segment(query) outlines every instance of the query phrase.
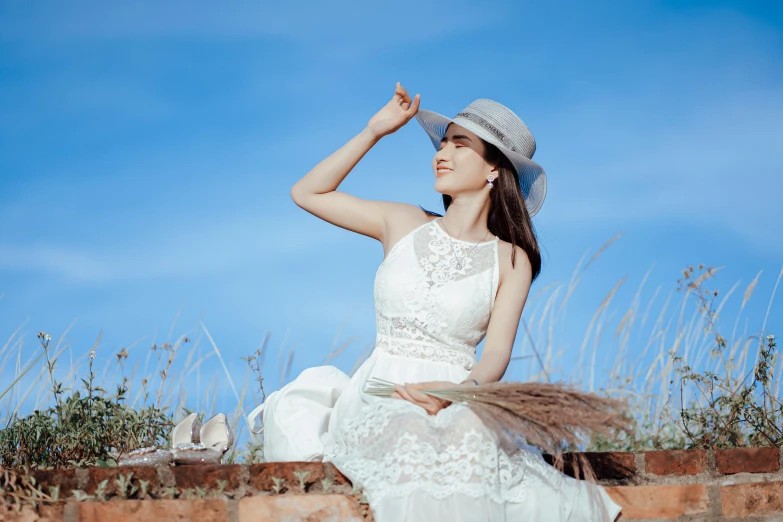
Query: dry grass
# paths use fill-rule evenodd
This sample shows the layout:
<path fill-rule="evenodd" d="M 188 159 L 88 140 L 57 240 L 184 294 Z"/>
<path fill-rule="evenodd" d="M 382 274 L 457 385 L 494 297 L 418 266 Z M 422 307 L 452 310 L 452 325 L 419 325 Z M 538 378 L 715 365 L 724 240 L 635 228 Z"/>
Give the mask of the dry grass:
<path fill-rule="evenodd" d="M 521 444 L 530 444 L 553 456 L 555 467 L 563 472 L 564 467 L 563 454 L 565 449 L 582 446 L 592 436 L 600 436 L 609 439 L 614 438 L 616 433 L 629 431 L 634 428 L 628 418 L 627 402 L 577 390 L 574 386 L 561 383 L 515 382 L 494 382 L 473 386 L 461 385 L 443 389 L 420 390 L 426 394 L 453 402 L 465 403 L 488 426 L 503 439 L 503 447 L 516 447 Z M 388 397 L 394 392 L 395 383 L 378 378 L 370 378 L 364 391 L 373 396 Z M 578 453 L 574 469 L 576 476 L 580 476 L 580 470 L 586 479 L 594 482 L 596 477 L 585 456 Z"/>
<path fill-rule="evenodd" d="M 569 346 L 567 337 L 575 332 L 567 308 L 587 270 L 619 236 L 603 245 L 584 265 L 585 255 L 567 283 L 555 282 L 536 291 L 528 300 L 522 334 L 518 336 L 506 380 L 532 382 L 564 381 L 583 389 L 630 400 L 638 426 L 636 436 L 621 449 L 644 449 L 678 447 L 684 438 L 675 413 L 681 405 L 704 403 L 697 390 L 690 386 L 680 397 L 672 352 L 684 358 L 695 369 L 728 374 L 741 381 L 754 366 L 759 353 L 741 316 L 759 288 L 761 272 L 744 288 L 725 354 L 716 355 L 704 314 L 693 307 L 688 295 L 662 289 L 644 290 L 651 272 L 646 272 L 626 307 L 616 304 L 629 281 L 625 275 L 600 300 L 577 346 Z M 257 405 L 270 390 L 263 390 L 258 374 L 254 382 L 251 368 L 242 375 L 230 372 L 220 347 L 202 322 L 175 338 L 180 311 L 168 331 L 166 342 L 156 341 L 156 334 L 136 340 L 124 348 L 124 355 L 105 353 L 99 342 L 94 348 L 105 362 L 99 383 L 108 389 L 127 375 L 130 381 L 129 400 L 134 407 L 156 401 L 181 416 L 185 411 L 201 411 L 210 416 L 216 413 L 226 397 L 219 392 L 228 390 L 236 406 L 228 415 L 238 439 L 229 459 L 258 458 L 258 439 L 253 439 L 244 420 L 246 411 Z M 52 397 L 40 349 L 24 349 L 28 335 L 25 322 L 12 332 L 0 350 L 0 378 L 8 392 L 0 399 L 0 429 L 14 416 L 52 402 Z M 266 357 L 273 350 L 280 386 L 290 379 L 297 348 L 286 331 L 278 347 L 269 349 L 270 332 L 256 351 L 257 371 L 264 371 L 264 378 L 273 374 Z M 68 362 L 58 359 L 58 368 L 71 388 L 77 383 L 87 352 L 75 357 L 65 331 L 57 340 L 55 352 L 58 357 L 68 354 Z M 314 360 L 309 365 L 330 364 L 359 339 L 352 337 L 340 342 L 345 322 L 334 337 L 330 351 L 321 361 Z M 753 333 L 765 329 L 783 270 L 777 276 L 764 319 L 755 323 Z M 783 380 L 780 357 L 774 360 L 772 389 L 779 398 Z M 345 368 L 351 375 L 370 354 L 374 344 L 370 341 L 360 352 L 352 368 Z M 739 281 L 717 303 L 718 318 L 739 285 Z M 715 274 L 704 276 L 703 284 Z M 563 367 L 572 360 L 577 364 Z"/>

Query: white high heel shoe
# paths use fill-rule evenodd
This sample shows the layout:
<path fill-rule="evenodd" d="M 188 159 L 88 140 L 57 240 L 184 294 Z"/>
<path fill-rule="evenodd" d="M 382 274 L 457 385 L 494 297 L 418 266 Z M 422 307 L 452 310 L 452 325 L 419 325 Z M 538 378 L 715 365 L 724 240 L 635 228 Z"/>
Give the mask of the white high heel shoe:
<path fill-rule="evenodd" d="M 207 447 L 221 452 L 221 456 L 227 452 L 234 442 L 234 434 L 228 422 L 227 416 L 223 413 L 219 413 L 207 421 L 200 429 L 200 441 Z"/>
<path fill-rule="evenodd" d="M 200 443 L 179 444 L 172 451 L 173 461 L 177 464 L 195 464 L 200 463 L 219 464 L 223 456 L 234 443 L 234 434 L 224 413 L 219 413 L 202 424 L 199 430 Z"/>
<path fill-rule="evenodd" d="M 202 425 L 199 413 L 191 413 L 181 421 L 172 429 L 171 440 L 171 448 L 161 448 L 154 446 L 137 449 L 120 458 L 118 462 L 118 466 L 127 466 L 146 465 L 153 466 L 170 464 L 174 458 L 172 452 L 175 448 L 200 443 L 200 432 Z"/>
<path fill-rule="evenodd" d="M 173 428 L 171 436 L 171 447 L 174 448 L 180 444 L 195 443 L 200 443 L 200 430 L 202 426 L 200 415 L 197 413 L 191 413 L 176 426 Z"/>

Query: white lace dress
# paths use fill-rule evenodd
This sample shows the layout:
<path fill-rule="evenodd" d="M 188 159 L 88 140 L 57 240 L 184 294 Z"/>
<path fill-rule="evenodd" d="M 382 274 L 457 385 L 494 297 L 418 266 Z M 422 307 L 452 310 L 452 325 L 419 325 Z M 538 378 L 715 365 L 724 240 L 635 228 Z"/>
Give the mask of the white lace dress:
<path fill-rule="evenodd" d="M 452 404 L 434 415 L 407 401 L 366 395 L 361 389 L 371 375 L 396 382 L 449 381 L 460 383 L 476 363 L 475 347 L 484 338 L 499 284 L 498 239 L 478 244 L 450 239 L 437 219 L 421 225 L 397 242 L 377 270 L 374 289 L 377 325 L 375 350 L 351 378 L 333 366 L 309 368 L 280 390 L 271 394 L 257 413 L 263 412 L 265 460 L 270 461 L 329 461 L 364 491 L 377 521 L 532 521 L 541 522 L 614 520 L 621 509 L 601 487 L 568 477 L 546 463 L 535 448 L 511 444 L 488 427 L 463 403 Z M 457 271 L 451 244 L 463 260 L 463 268 Z"/>

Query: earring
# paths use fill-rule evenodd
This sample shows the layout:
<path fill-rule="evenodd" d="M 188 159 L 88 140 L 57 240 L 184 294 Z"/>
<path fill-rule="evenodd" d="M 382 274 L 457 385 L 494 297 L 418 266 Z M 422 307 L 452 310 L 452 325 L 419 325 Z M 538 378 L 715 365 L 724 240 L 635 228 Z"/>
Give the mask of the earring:
<path fill-rule="evenodd" d="M 490 174 L 487 178 L 489 185 L 490 190 L 493 186 L 493 183 L 494 177 L 491 175 Z"/>

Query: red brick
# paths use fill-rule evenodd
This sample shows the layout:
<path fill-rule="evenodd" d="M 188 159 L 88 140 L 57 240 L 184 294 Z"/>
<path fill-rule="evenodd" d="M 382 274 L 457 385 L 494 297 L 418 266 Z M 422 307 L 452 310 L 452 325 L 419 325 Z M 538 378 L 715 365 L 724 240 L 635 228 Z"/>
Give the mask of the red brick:
<path fill-rule="evenodd" d="M 266 492 L 273 491 L 274 482 L 271 478 L 275 477 L 284 479 L 282 492 L 294 492 L 301 493 L 313 490 L 321 491 L 320 481 L 326 477 L 330 478 L 335 485 L 339 485 L 333 476 L 326 474 L 331 464 L 325 465 L 319 462 L 273 462 L 251 465 L 250 469 L 249 486 L 259 492 Z M 309 472 L 305 479 L 305 489 L 303 492 L 299 485 L 299 480 L 293 472 Z"/>
<path fill-rule="evenodd" d="M 706 450 L 695 449 L 691 450 L 675 450 L 653 451 L 644 452 L 646 472 L 658 475 L 692 475 L 704 472 L 706 468 Z"/>
<path fill-rule="evenodd" d="M 0 505 L 0 521 L 9 522 L 61 522 L 63 518 L 64 503 L 58 503 L 49 505 L 39 505 L 36 510 L 30 505 L 23 505 L 19 511 L 12 507 Z"/>
<path fill-rule="evenodd" d="M 635 467 L 634 454 L 631 452 L 586 452 L 582 453 L 567 453 L 563 454 L 564 464 L 563 472 L 568 475 L 573 477 L 575 474 L 573 463 L 577 455 L 583 455 L 587 460 L 596 476 L 597 479 L 626 479 L 635 475 Z M 554 460 L 552 455 L 544 454 L 545 461 L 552 465 Z M 580 471 L 580 478 L 585 477 Z"/>
<path fill-rule="evenodd" d="M 191 465 L 172 466 L 171 470 L 175 478 L 176 485 L 180 490 L 200 488 L 206 488 L 210 490 L 215 490 L 219 489 L 218 481 L 225 481 L 226 485 L 224 491 L 228 492 L 237 490 L 240 485 L 240 465 L 236 464 L 224 465 L 193 464 Z"/>
<path fill-rule="evenodd" d="M 63 499 L 69 496 L 74 489 L 78 489 L 78 480 L 75 473 L 75 469 L 69 469 L 39 470 L 30 470 L 29 474 L 35 478 L 36 482 L 46 494 L 49 494 L 49 486 L 60 486 L 59 498 Z"/>
<path fill-rule="evenodd" d="M 83 502 L 79 504 L 79 522 L 101 522 L 105 521 L 118 522 L 156 522 L 164 520 L 186 520 L 196 522 L 228 522 L 228 512 L 225 501 L 218 499 L 196 499 L 180 500 L 168 499 L 166 500 L 125 500 L 105 502 Z"/>
<path fill-rule="evenodd" d="M 715 455 L 718 472 L 724 474 L 731 474 L 743 472 L 756 473 L 774 472 L 779 470 L 778 449 L 774 447 L 760 447 L 756 448 L 736 448 L 724 450 L 717 450 Z"/>
<path fill-rule="evenodd" d="M 92 467 L 88 468 L 89 476 L 89 480 L 88 484 L 85 488 L 85 492 L 90 495 L 94 494 L 99 484 L 104 480 L 109 480 L 104 492 L 107 495 L 118 495 L 117 481 L 119 480 L 120 475 L 131 476 L 131 484 L 138 486 L 141 479 L 149 482 L 148 491 L 152 491 L 157 487 L 158 479 L 155 468 L 146 466 L 124 466 L 122 467 Z"/>
<path fill-rule="evenodd" d="M 783 482 L 768 482 L 764 483 L 749 483 L 721 486 L 721 500 L 723 514 L 727 517 L 747 517 L 751 515 L 783 514 Z"/>
<path fill-rule="evenodd" d="M 605 487 L 606 491 L 613 500 L 622 506 L 621 519 L 675 519 L 684 515 L 692 515 L 706 512 L 709 504 L 708 491 L 705 484 L 690 484 L 688 485 L 629 486 Z"/>
<path fill-rule="evenodd" d="M 239 503 L 239 522 L 256 522 L 276 520 L 299 521 L 323 521 L 330 520 L 345 522 L 363 522 L 364 518 L 360 512 L 357 504 L 343 495 L 335 494 L 308 494 L 306 495 L 268 495 L 242 498 Z"/>

